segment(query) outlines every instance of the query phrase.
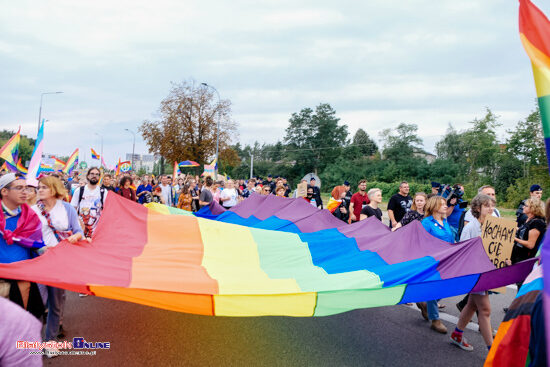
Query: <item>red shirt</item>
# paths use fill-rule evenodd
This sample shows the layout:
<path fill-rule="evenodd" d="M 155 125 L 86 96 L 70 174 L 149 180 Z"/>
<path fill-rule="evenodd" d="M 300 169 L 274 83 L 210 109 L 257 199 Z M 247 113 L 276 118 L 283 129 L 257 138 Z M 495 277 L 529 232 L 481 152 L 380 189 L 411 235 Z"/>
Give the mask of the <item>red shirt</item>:
<path fill-rule="evenodd" d="M 359 220 L 362 208 L 366 205 L 370 203 L 370 201 L 366 193 L 366 191 L 364 196 L 359 192 L 358 192 L 354 194 L 353 193 L 350 203 L 353 203 L 354 207 L 353 213 L 355 216 L 357 221 Z"/>

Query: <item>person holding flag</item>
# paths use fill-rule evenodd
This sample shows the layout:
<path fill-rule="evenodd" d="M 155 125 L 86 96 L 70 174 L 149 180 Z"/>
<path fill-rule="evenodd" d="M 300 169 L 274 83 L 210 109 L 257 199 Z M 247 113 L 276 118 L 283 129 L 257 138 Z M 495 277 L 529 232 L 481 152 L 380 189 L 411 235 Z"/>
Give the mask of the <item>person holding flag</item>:
<path fill-rule="evenodd" d="M 22 176 L 14 173 L 10 173 L 0 177 L 0 263 L 11 263 L 31 259 L 35 255 L 34 250 L 44 246 L 41 230 L 42 226 L 39 218 L 26 202 L 27 198 L 26 183 Z M 37 285 L 26 281 L 8 280 L 0 279 L 0 296 L 8 298 L 30 312 L 37 317 L 41 316 L 45 310 Z"/>

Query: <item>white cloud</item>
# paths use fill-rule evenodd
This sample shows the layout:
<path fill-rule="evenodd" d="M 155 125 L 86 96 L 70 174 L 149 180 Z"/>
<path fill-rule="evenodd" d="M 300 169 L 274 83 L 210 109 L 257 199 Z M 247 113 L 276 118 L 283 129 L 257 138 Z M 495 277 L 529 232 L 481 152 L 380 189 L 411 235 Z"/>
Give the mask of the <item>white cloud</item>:
<path fill-rule="evenodd" d="M 65 154 L 75 146 L 98 145 L 96 132 L 106 135 L 104 151 L 109 160 L 117 160 L 120 148 L 128 151 L 126 128 L 136 129 L 141 122 L 155 114 L 161 100 L 168 94 L 170 82 L 194 78 L 216 86 L 222 97 L 233 101 L 234 118 L 240 125 L 240 141 L 250 143 L 255 140 L 273 142 L 282 139 L 291 114 L 305 107 L 314 107 L 321 102 L 330 103 L 352 132 L 364 125 L 376 139 L 381 126 L 395 126 L 400 122 L 417 122 L 426 142 L 445 131 L 448 121 L 460 126 L 475 117 L 482 117 L 485 105 L 492 108 L 509 127 L 533 108 L 535 95 L 530 66 L 517 34 L 517 2 L 487 1 L 376 0 L 365 2 L 343 0 L 337 3 L 320 3 L 312 0 L 230 1 L 107 1 L 81 2 L 68 0 L 22 1 L 3 3 L 0 19 L 0 81 L 0 128 L 15 128 L 22 123 L 25 133 L 32 135 L 36 128 L 40 92 L 62 90 L 64 95 L 45 97 L 43 115 L 51 121 L 47 148 Z M 141 139 L 136 150 L 145 152 L 146 148 Z M 545 11 L 550 10 L 547 3 L 536 0 Z"/>

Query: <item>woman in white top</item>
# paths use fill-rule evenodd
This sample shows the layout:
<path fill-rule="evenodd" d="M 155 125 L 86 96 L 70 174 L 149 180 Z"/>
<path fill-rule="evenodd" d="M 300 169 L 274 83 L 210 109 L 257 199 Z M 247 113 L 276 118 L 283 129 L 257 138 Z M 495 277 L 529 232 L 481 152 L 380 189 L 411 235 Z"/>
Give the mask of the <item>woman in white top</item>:
<path fill-rule="evenodd" d="M 78 216 L 75 209 L 68 203 L 62 200 L 67 194 L 66 190 L 61 181 L 52 175 L 40 178 L 38 186 L 38 203 L 31 208 L 36 212 L 42 223 L 42 230 L 43 240 L 46 245 L 44 252 L 56 246 L 60 241 L 65 240 L 71 243 L 75 243 L 84 238 L 82 229 L 79 223 Z M 60 324 L 60 319 L 63 312 L 65 290 L 53 287 L 47 286 L 48 296 L 48 312 L 46 330 L 46 341 L 55 340 L 58 336 Z"/>
<path fill-rule="evenodd" d="M 489 350 L 493 341 L 493 333 L 490 320 L 491 307 L 488 292 L 483 292 L 478 292 L 470 293 L 468 299 L 466 306 L 461 311 L 457 325 L 451 336 L 451 342 L 464 350 L 472 351 L 473 347 L 467 342 L 463 336 L 463 331 L 477 310 L 479 330 Z M 487 216 L 492 216 L 496 205 L 495 199 L 490 196 L 483 194 L 479 194 L 471 201 L 471 211 L 473 216 L 476 220 L 470 222 L 464 227 L 459 241 L 463 241 L 481 236 L 481 227 Z M 507 265 L 512 265 L 508 259 Z"/>
<path fill-rule="evenodd" d="M 234 181 L 230 179 L 226 183 L 225 187 L 222 191 L 220 197 L 220 201 L 222 202 L 222 206 L 227 209 L 229 209 L 238 204 L 238 193 L 234 186 Z"/>

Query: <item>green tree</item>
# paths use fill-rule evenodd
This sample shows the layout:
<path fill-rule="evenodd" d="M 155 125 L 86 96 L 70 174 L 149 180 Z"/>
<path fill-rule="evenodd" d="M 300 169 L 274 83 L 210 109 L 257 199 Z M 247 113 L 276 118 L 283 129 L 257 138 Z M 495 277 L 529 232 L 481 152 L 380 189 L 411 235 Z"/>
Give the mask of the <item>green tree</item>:
<path fill-rule="evenodd" d="M 519 121 L 514 131 L 507 131 L 510 135 L 506 143 L 506 151 L 525 164 L 525 168 L 531 165 L 539 166 L 543 166 L 547 165 L 541 121 L 540 112 L 538 106 L 537 106 L 536 110 L 530 113 L 528 117 L 523 121 Z"/>
<path fill-rule="evenodd" d="M 286 135 L 284 140 L 289 150 L 289 157 L 295 160 L 298 167 L 305 173 L 313 171 L 317 172 L 323 169 L 328 164 L 336 159 L 341 153 L 342 148 L 347 144 L 348 133 L 346 125 L 338 125 L 339 120 L 336 116 L 336 113 L 329 104 L 319 104 L 314 111 L 310 108 L 304 108 L 298 113 L 293 113 L 289 121 L 289 125 L 286 130 Z"/>
<path fill-rule="evenodd" d="M 144 121 L 139 129 L 148 147 L 150 152 L 158 152 L 170 162 L 185 160 L 195 160 L 202 165 L 215 155 L 218 118 L 220 123 L 219 136 L 219 151 L 226 149 L 237 135 L 236 124 L 231 117 L 230 100 L 217 100 L 211 89 L 191 81 L 172 85 L 169 95 L 161 102 L 159 110 L 161 118 L 157 121 Z"/>
<path fill-rule="evenodd" d="M 415 152 L 421 150 L 422 140 L 417 134 L 418 126 L 415 124 L 400 123 L 395 130 L 388 128 L 381 131 L 380 136 L 384 143 L 383 155 L 384 159 L 396 161 L 405 160 L 413 157 Z"/>
<path fill-rule="evenodd" d="M 378 151 L 378 147 L 375 141 L 360 127 L 356 132 L 352 140 L 352 144 L 358 148 L 360 152 L 363 156 L 372 156 Z"/>

